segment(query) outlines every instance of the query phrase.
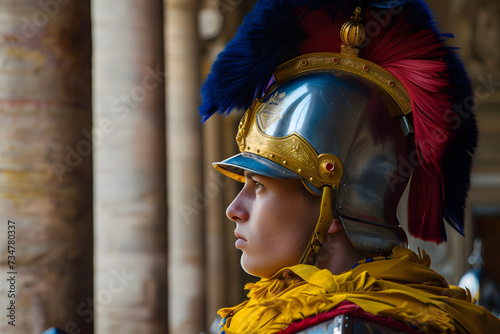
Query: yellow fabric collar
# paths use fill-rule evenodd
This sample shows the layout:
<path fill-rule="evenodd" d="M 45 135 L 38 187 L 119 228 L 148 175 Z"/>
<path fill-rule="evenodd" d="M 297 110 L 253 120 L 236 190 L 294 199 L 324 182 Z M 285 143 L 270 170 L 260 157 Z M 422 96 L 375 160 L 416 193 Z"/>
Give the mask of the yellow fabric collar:
<path fill-rule="evenodd" d="M 485 329 L 484 333 L 497 333 L 499 326 L 498 319 L 491 315 L 494 319 L 488 318 L 488 313 L 482 308 L 472 304 L 470 294 L 461 288 L 449 286 L 444 278 L 430 269 L 430 257 L 424 252 L 419 256 L 408 249 L 395 247 L 389 259 L 383 257 L 375 258 L 369 263 L 362 261 L 356 268 L 338 275 L 333 275 L 326 269 L 321 270 L 311 265 L 299 265 L 282 269 L 270 278 L 263 279 L 254 284 L 247 284 L 245 288 L 250 290 L 248 300 L 237 306 L 219 310 L 219 315 L 225 320 L 220 332 L 227 333 L 277 333 L 285 328 L 292 322 L 329 311 L 343 301 L 349 301 L 358 305 L 366 312 L 380 316 L 392 317 L 427 332 L 452 333 L 462 333 L 486 326 L 493 326 L 490 331 Z"/>

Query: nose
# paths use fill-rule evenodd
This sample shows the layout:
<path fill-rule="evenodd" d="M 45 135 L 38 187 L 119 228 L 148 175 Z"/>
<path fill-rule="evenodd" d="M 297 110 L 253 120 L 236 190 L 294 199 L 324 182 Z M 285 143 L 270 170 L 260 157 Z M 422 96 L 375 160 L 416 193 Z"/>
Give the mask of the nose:
<path fill-rule="evenodd" d="M 235 198 L 229 206 L 227 207 L 226 212 L 226 216 L 231 220 L 235 222 L 243 222 L 248 220 L 249 216 L 248 210 L 245 206 L 244 195 L 242 190 Z"/>

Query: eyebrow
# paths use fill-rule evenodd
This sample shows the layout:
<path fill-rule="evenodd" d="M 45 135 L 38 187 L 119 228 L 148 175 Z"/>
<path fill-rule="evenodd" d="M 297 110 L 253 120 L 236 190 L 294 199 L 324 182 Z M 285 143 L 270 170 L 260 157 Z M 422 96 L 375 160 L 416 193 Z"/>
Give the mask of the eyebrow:
<path fill-rule="evenodd" d="M 248 178 L 252 180 L 253 181 L 255 181 L 255 178 L 265 178 L 265 176 L 257 173 L 248 171 L 244 171 L 244 174 L 245 178 Z"/>
<path fill-rule="evenodd" d="M 255 174 L 257 173 L 247 171 L 245 170 L 243 174 L 245 177 L 252 177 L 258 174 Z"/>

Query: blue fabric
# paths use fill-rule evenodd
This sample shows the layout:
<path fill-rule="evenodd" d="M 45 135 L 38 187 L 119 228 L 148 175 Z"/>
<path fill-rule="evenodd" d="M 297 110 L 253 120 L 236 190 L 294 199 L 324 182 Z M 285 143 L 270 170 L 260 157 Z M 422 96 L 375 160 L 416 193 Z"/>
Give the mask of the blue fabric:
<path fill-rule="evenodd" d="M 64 331 L 55 327 L 53 327 L 43 332 L 42 334 L 66 334 L 68 333 Z"/>

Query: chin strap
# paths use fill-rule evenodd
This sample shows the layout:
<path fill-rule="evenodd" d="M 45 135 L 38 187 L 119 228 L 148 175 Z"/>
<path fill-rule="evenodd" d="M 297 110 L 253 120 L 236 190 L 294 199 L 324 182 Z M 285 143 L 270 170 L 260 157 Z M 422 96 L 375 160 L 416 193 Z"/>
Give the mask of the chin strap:
<path fill-rule="evenodd" d="M 298 264 L 307 264 L 314 265 L 324 244 L 325 241 L 328 234 L 328 231 L 333 219 L 332 206 L 332 188 L 328 186 L 324 186 L 323 190 L 320 213 L 319 218 L 312 236 L 307 247 L 302 256 Z"/>

